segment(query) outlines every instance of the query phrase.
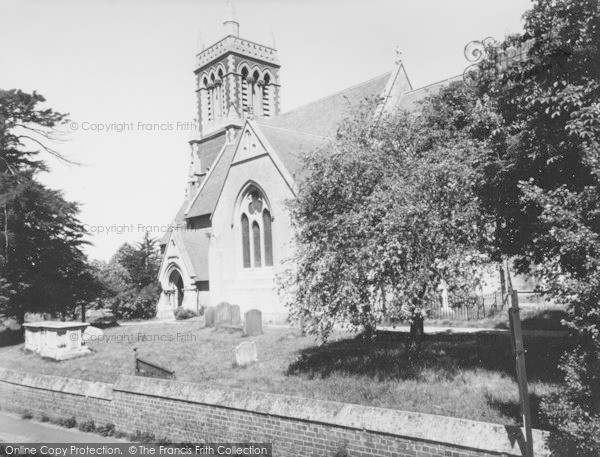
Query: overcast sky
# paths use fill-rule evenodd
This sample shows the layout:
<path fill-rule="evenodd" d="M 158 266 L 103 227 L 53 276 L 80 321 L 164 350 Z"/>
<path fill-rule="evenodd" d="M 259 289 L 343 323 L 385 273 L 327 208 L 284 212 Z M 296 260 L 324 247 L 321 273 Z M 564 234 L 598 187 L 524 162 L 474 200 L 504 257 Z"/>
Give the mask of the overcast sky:
<path fill-rule="evenodd" d="M 207 47 L 222 38 L 225 0 L 0 0 L 0 88 L 18 88 L 43 94 L 52 108 L 69 114 L 74 123 L 66 143 L 56 146 L 82 166 L 68 166 L 49 159 L 52 171 L 41 178 L 50 187 L 63 189 L 67 199 L 81 202 L 81 219 L 92 231 L 113 230 L 90 237 L 89 256 L 107 260 L 124 241 L 140 241 L 145 227 L 159 226 L 150 234 L 162 237 L 161 227 L 168 225 L 183 199 L 188 168 L 190 131 L 176 128 L 195 119 L 194 59 L 199 49 L 200 37 Z M 522 30 L 522 15 L 530 6 L 529 0 L 310 0 L 278 1 L 238 0 L 235 4 L 241 37 L 272 46 L 274 36 L 282 68 L 282 107 L 285 111 L 390 71 L 399 49 L 414 89 L 461 73 L 468 64 L 462 53 L 468 41 L 492 36 L 497 39 Z M 101 132 L 89 130 L 93 124 L 113 124 L 134 122 L 134 131 Z M 175 128 L 169 131 L 143 131 L 137 124 L 173 124 Z M 114 233 L 119 228 L 126 229 L 123 234 Z"/>

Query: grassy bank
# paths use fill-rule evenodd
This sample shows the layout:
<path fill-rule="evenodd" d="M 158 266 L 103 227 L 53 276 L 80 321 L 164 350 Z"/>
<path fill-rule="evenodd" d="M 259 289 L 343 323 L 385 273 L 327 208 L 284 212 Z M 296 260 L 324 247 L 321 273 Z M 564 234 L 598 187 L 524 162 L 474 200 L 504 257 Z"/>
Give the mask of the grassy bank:
<path fill-rule="evenodd" d="M 519 418 L 517 385 L 514 379 L 514 366 L 508 336 L 495 335 L 478 342 L 470 338 L 455 338 L 445 341 L 435 339 L 425 342 L 419 356 L 410 352 L 401 338 L 381 338 L 376 341 L 365 341 L 350 334 L 338 333 L 325 345 L 317 345 L 313 337 L 300 337 L 294 329 L 267 327 L 263 335 L 251 338 L 257 345 L 259 363 L 245 368 L 234 367 L 235 346 L 246 339 L 238 335 L 202 328 L 202 321 L 195 319 L 187 322 L 138 325 L 105 329 L 104 338 L 87 343 L 93 353 L 85 357 L 59 362 L 43 360 L 36 354 L 25 352 L 22 344 L 0 348 L 0 366 L 8 368 L 112 383 L 121 374 L 133 374 L 133 348 L 138 348 L 139 356 L 174 370 L 178 380 L 256 390 L 459 417 L 490 422 L 514 424 Z M 536 424 L 541 425 L 537 415 L 537 404 L 540 396 L 555 389 L 557 379 L 556 362 L 568 340 L 560 338 L 531 337 L 526 340 L 529 376 Z"/>

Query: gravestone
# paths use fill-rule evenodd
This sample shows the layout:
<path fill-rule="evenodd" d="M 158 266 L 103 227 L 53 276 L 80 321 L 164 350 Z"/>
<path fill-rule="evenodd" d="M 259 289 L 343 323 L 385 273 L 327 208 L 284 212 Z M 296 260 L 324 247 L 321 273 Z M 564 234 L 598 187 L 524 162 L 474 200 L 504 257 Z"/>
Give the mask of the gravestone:
<path fill-rule="evenodd" d="M 205 323 L 205 327 L 214 327 L 215 325 L 215 308 L 212 306 L 207 306 L 204 311 Z"/>
<path fill-rule="evenodd" d="M 95 340 L 102 339 L 104 332 L 100 329 L 94 326 L 90 325 L 85 329 L 84 334 L 84 338 Z"/>
<path fill-rule="evenodd" d="M 244 334 L 247 336 L 253 336 L 258 335 L 263 333 L 262 328 L 262 312 L 256 309 L 251 309 L 245 313 L 244 326 Z"/>
<path fill-rule="evenodd" d="M 245 366 L 254 363 L 258 362 L 256 346 L 254 342 L 250 342 L 246 341 L 248 342 L 243 342 L 236 346 L 236 364 L 239 366 Z"/>
<path fill-rule="evenodd" d="M 240 311 L 240 307 L 237 305 L 231 305 L 231 325 L 240 325 L 241 323 Z"/>
<path fill-rule="evenodd" d="M 231 314 L 232 312 L 230 303 L 225 302 L 221 302 L 216 306 L 215 311 L 215 327 L 218 328 L 222 325 L 229 325 L 231 322 Z"/>

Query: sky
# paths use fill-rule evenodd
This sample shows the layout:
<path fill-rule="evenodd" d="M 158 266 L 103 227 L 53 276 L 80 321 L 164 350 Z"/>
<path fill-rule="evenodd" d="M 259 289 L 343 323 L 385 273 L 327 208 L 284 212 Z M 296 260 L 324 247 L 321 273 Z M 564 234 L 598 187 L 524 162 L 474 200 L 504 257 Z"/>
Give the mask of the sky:
<path fill-rule="evenodd" d="M 188 125 L 196 116 L 194 62 L 202 42 L 207 47 L 224 37 L 225 0 L 0 0 L 0 88 L 41 92 L 48 107 L 69 114 L 70 123 L 65 126 L 65 141 L 52 146 L 80 165 L 68 165 L 48 156 L 51 171 L 39 176 L 50 187 L 63 190 L 67 199 L 81 203 L 80 219 L 91 233 L 86 251 L 91 258 L 108 260 L 122 243 L 140 241 L 147 230 L 154 237 L 161 237 L 183 201 L 189 165 L 191 132 Z M 529 0 L 238 0 L 234 2 L 241 37 L 268 45 L 276 44 L 282 69 L 281 105 L 284 112 L 390 71 L 399 53 L 414 89 L 461 73 L 468 64 L 463 54 L 466 43 L 491 36 L 497 39 L 522 31 L 522 15 L 531 5 Z M 133 128 L 119 131 L 118 125 L 133 123 Z M 146 127 L 150 124 L 163 124 L 163 129 Z"/>

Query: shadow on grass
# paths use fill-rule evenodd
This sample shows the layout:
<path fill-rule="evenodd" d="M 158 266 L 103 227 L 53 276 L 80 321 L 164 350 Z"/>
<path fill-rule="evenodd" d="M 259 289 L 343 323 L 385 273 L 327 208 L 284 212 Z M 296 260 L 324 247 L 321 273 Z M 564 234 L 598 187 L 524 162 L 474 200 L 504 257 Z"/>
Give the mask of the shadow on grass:
<path fill-rule="evenodd" d="M 487 393 L 485 394 L 488 405 L 498 411 L 503 415 L 512 419 L 517 423 L 522 423 L 522 415 L 520 405 L 517 401 L 505 401 L 494 398 L 491 394 Z M 534 393 L 529 394 L 532 423 L 534 427 L 547 429 L 549 426 L 545 421 L 541 413 L 541 403 L 542 397 Z"/>
<path fill-rule="evenodd" d="M 521 308 L 521 325 L 524 330 L 567 330 L 560 322 L 568 316 L 565 311 L 561 309 L 533 309 Z M 508 319 L 495 325 L 495 328 L 502 329 L 509 329 Z"/>
<path fill-rule="evenodd" d="M 515 363 L 508 335 L 496 335 L 492 334 L 476 336 L 472 334 L 427 335 L 420 351 L 409 350 L 405 334 L 395 333 L 393 342 L 381 335 L 375 340 L 365 340 L 360 337 L 331 342 L 318 347 L 312 347 L 302 350 L 295 361 L 290 364 L 287 370 L 287 376 L 300 375 L 310 378 L 325 378 L 337 374 L 365 377 L 382 382 L 392 380 L 422 379 L 425 373 L 434 373 L 436 378 L 452 380 L 463 371 L 469 369 L 481 369 L 500 373 L 513 377 L 515 372 Z M 527 370 L 529 381 L 556 382 L 559 378 L 557 367 L 559 358 L 567 346 L 573 343 L 565 338 L 554 338 L 531 336 L 525 338 Z"/>
<path fill-rule="evenodd" d="M 24 343 L 24 333 L 22 329 L 18 330 L 13 330 L 6 328 L 0 332 L 0 347 L 12 346 Z"/>

